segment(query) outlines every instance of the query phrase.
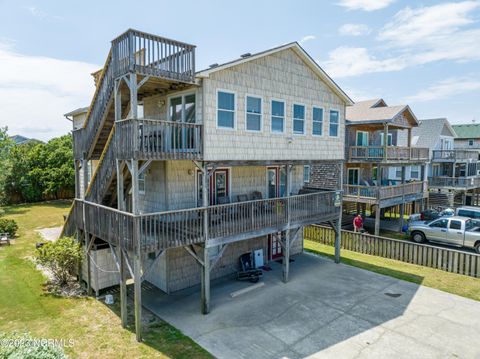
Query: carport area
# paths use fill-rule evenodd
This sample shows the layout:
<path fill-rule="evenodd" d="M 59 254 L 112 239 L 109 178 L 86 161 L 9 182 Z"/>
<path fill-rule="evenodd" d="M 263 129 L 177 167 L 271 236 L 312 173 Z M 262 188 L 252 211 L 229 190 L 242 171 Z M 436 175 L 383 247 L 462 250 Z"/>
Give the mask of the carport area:
<path fill-rule="evenodd" d="M 155 289 L 144 292 L 144 306 L 183 332 L 218 358 L 390 358 L 433 358 L 446 357 L 475 358 L 480 357 L 480 347 L 477 342 L 480 331 L 480 303 L 433 289 L 417 285 L 342 264 L 335 264 L 332 260 L 308 254 L 301 254 L 290 265 L 290 281 L 285 285 L 281 280 L 281 264 L 271 263 L 272 270 L 264 273 L 263 286 L 234 297 L 230 294 L 253 284 L 228 279 L 212 282 L 211 313 L 207 315 L 200 314 L 199 288 L 194 288 L 169 295 Z"/>

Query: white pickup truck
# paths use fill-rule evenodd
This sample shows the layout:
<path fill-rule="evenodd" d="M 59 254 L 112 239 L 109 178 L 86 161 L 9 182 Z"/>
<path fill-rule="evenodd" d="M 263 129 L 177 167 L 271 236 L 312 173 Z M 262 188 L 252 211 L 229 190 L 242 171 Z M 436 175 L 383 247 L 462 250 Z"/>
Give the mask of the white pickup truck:
<path fill-rule="evenodd" d="M 429 222 L 414 222 L 409 225 L 408 231 L 413 241 L 420 243 L 426 241 L 436 242 L 453 246 L 473 248 L 478 253 L 480 253 L 480 223 L 467 217 L 455 216 L 450 217 L 442 217 Z"/>

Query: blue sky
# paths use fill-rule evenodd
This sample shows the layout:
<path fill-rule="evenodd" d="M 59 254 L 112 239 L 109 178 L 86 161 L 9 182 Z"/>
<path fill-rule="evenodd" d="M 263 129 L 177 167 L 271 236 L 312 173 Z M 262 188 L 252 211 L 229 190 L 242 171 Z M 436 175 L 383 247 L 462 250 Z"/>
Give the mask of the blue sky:
<path fill-rule="evenodd" d="M 383 97 L 389 105 L 408 103 L 419 118 L 446 117 L 453 123 L 480 121 L 480 1 L 410 1 L 390 0 L 274 1 L 165 1 L 50 1 L 0 0 L 0 126 L 8 125 L 12 134 L 20 134 L 45 140 L 67 132 L 71 124 L 61 115 L 75 108 L 88 105 L 94 91 L 93 80 L 88 74 L 103 65 L 109 48 L 110 40 L 128 28 L 134 28 L 197 45 L 197 69 L 236 58 L 246 52 L 255 52 L 292 41 L 299 41 L 311 55 L 354 100 Z"/>

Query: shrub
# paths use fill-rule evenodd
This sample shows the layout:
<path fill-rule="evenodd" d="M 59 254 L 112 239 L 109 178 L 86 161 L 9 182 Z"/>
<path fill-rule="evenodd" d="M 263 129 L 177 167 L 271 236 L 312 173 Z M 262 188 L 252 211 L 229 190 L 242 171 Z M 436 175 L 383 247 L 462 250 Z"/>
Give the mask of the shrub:
<path fill-rule="evenodd" d="M 6 233 L 11 237 L 15 237 L 18 227 L 17 223 L 13 220 L 10 219 L 0 218 L 0 233 Z"/>
<path fill-rule="evenodd" d="M 37 261 L 46 268 L 50 269 L 58 285 L 63 285 L 67 283 L 70 277 L 70 273 L 76 269 L 81 261 L 82 257 L 82 252 L 80 244 L 70 237 L 65 237 L 53 242 L 49 242 L 45 244 L 37 250 L 36 257 Z"/>
<path fill-rule="evenodd" d="M 0 332 L 0 358 L 18 359 L 23 358 L 48 359 L 62 359 L 67 358 L 62 347 L 50 341 L 43 339 L 36 339 L 27 334 L 12 333 L 10 334 Z"/>

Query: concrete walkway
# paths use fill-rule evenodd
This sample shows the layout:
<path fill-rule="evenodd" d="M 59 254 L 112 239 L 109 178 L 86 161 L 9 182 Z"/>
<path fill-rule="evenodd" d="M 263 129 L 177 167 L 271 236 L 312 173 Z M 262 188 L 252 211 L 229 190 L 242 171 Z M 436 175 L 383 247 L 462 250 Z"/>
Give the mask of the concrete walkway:
<path fill-rule="evenodd" d="M 212 312 L 205 316 L 200 314 L 200 296 L 197 287 L 169 296 L 156 289 L 144 292 L 144 306 L 179 329 L 218 358 L 379 358 L 480 358 L 480 347 L 478 343 L 480 332 L 480 303 L 436 290 L 387 277 L 308 254 L 303 254 L 295 258 L 291 265 L 291 278 L 288 284 L 281 283 L 281 264 L 272 263 L 272 271 L 265 273 L 264 286 L 234 298 L 229 294 L 253 284 L 226 279 L 212 286 Z"/>
<path fill-rule="evenodd" d="M 61 226 L 59 227 L 46 228 L 38 229 L 34 230 L 39 233 L 42 238 L 47 241 L 56 241 L 59 237 L 61 233 L 63 227 Z"/>

